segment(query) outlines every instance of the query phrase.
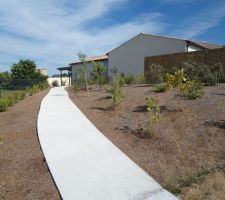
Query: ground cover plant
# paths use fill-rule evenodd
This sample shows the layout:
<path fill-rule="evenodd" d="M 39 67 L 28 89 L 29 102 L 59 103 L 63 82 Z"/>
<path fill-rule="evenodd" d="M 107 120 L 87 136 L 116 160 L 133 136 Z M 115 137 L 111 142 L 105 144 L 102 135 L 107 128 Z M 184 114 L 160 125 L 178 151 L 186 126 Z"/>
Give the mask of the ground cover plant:
<path fill-rule="evenodd" d="M 159 93 L 164 92 L 168 90 L 168 85 L 165 83 L 158 83 L 160 84 L 156 84 L 154 87 L 154 92 Z"/>
<path fill-rule="evenodd" d="M 20 100 L 22 100 L 27 96 L 31 96 L 36 93 L 47 88 L 48 88 L 48 84 L 47 84 L 43 83 L 45 84 L 33 85 L 32 87 L 25 89 L 27 90 L 15 91 L 5 93 L 8 94 L 3 96 L 5 97 L 0 98 L 0 112 L 4 112 L 7 111 L 8 107 L 12 106 Z"/>

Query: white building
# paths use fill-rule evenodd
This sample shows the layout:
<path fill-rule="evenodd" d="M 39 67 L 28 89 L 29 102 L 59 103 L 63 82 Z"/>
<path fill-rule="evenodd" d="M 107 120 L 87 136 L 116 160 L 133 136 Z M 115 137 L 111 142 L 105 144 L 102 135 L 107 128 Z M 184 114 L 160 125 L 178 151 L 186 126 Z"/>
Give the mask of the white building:
<path fill-rule="evenodd" d="M 91 72 L 93 67 L 91 61 L 99 62 L 104 65 L 106 69 L 105 76 L 110 76 L 110 72 L 114 69 L 117 68 L 119 72 L 123 73 L 125 75 L 133 74 L 133 75 L 137 74 L 144 73 L 144 58 L 149 56 L 153 56 L 165 54 L 196 51 L 205 49 L 209 49 L 222 48 L 222 45 L 212 44 L 201 42 L 176 38 L 140 33 L 140 34 L 131 39 L 112 50 L 105 55 L 93 57 L 86 59 L 87 63 L 86 64 L 89 72 Z M 81 62 L 70 63 L 66 69 L 69 70 L 71 71 L 71 75 L 72 83 L 73 84 L 76 77 L 76 69 L 84 64 Z M 65 69 L 66 68 L 57 68 L 60 70 Z"/>
<path fill-rule="evenodd" d="M 105 68 L 105 70 L 104 75 L 107 76 L 108 74 L 108 56 L 106 55 L 102 55 L 100 56 L 90 57 L 86 59 L 85 58 L 85 65 L 87 68 L 88 75 L 90 75 L 91 74 L 93 70 L 93 66 L 92 61 L 94 61 L 94 62 L 102 64 Z M 83 66 L 84 64 L 83 62 L 74 62 L 69 64 L 71 68 L 72 78 L 72 83 L 73 85 L 74 81 L 76 78 L 77 69 Z"/>
<path fill-rule="evenodd" d="M 107 53 L 108 57 L 108 73 L 115 67 L 122 73 L 126 74 L 124 75 L 133 74 L 144 73 L 144 58 L 150 56 L 182 52 L 188 52 L 205 49 L 210 49 L 223 47 L 220 45 L 211 44 L 200 42 L 196 42 L 194 41 L 162 36 L 146 34 L 142 33 L 131 39 L 114 49 Z"/>

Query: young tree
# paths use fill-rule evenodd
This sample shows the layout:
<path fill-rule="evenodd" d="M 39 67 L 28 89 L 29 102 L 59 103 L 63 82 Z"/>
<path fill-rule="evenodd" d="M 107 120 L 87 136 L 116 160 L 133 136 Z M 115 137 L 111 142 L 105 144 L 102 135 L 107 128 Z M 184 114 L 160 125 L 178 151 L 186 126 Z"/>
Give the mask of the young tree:
<path fill-rule="evenodd" d="M 80 51 L 77 55 L 80 61 L 81 61 L 83 65 L 82 69 L 83 68 L 82 72 L 83 70 L 85 77 L 85 83 L 88 96 L 89 96 L 88 82 L 87 73 L 86 59 L 87 55 L 81 52 Z"/>
<path fill-rule="evenodd" d="M 97 80 L 98 84 L 100 85 L 104 84 L 105 80 L 104 76 L 103 75 L 103 74 L 105 70 L 104 64 L 103 66 L 101 63 L 99 63 L 92 61 L 93 69 L 93 71 L 92 71 L 94 75 Z"/>

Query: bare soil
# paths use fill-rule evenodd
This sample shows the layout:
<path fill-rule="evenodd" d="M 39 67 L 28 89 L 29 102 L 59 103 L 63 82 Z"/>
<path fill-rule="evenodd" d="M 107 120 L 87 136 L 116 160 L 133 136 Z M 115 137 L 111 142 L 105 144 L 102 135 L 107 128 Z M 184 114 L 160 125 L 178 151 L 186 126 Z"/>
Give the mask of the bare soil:
<path fill-rule="evenodd" d="M 202 98 L 194 100 L 188 100 L 178 94 L 175 99 L 176 91 L 169 91 L 162 93 L 154 93 L 151 86 L 145 85 L 140 85 L 124 87 L 125 98 L 115 110 L 111 110 L 112 100 L 109 93 L 93 85 L 89 95 L 84 91 L 74 92 L 72 88 L 68 89 L 70 97 L 72 100 L 95 125 L 99 130 L 127 155 L 143 169 L 170 191 L 177 193 L 183 198 L 193 199 L 187 195 L 194 193 L 190 188 L 196 188 L 205 199 L 215 199 L 220 195 L 224 197 L 225 192 L 224 188 L 225 182 L 225 114 L 225 85 L 221 85 L 212 87 L 204 87 L 205 93 Z M 148 115 L 145 98 L 150 96 L 154 97 L 161 110 L 160 122 L 156 127 L 152 138 L 143 137 L 143 132 L 148 122 Z M 215 180 L 219 179 L 221 183 L 216 187 L 220 194 L 213 189 L 210 185 L 214 176 Z M 211 189 L 205 194 L 203 190 L 207 184 Z"/>
<path fill-rule="evenodd" d="M 40 147 L 37 135 L 36 124 L 39 108 L 42 98 L 49 92 L 46 90 L 26 98 L 12 107 L 6 112 L 0 114 L 0 135 L 1 139 L 0 150 L 0 199 L 2 200 L 39 199 L 60 199 L 59 195 L 49 171 Z"/>

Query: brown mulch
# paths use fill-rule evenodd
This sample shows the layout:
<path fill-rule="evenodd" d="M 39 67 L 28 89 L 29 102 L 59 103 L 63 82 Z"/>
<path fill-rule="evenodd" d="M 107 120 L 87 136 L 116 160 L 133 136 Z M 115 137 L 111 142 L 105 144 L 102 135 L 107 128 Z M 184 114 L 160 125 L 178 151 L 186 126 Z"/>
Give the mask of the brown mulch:
<path fill-rule="evenodd" d="M 0 114 L 0 136 L 2 139 L 0 146 L 0 199 L 4 200 L 35 199 L 60 199 L 58 192 L 49 171 L 40 147 L 36 129 L 36 123 L 40 104 L 43 97 L 47 94 L 48 90 L 45 90 L 24 99 L 12 107 L 6 112 Z"/>
<path fill-rule="evenodd" d="M 154 93 L 151 86 L 132 86 L 124 87 L 125 98 L 115 110 L 108 109 L 112 104 L 112 99 L 109 98 L 109 94 L 103 89 L 98 89 L 93 86 L 88 97 L 85 91 L 74 92 L 72 88 L 68 89 L 69 93 L 71 99 L 105 136 L 109 138 L 112 142 L 142 168 L 164 186 L 172 181 L 176 182 L 184 177 L 184 174 L 190 171 L 191 175 L 201 174 L 205 170 L 210 170 L 219 166 L 225 167 L 225 120 L 225 84 L 219 86 L 211 87 L 204 87 L 205 93 L 202 98 L 194 100 L 186 100 L 182 95 L 177 95 L 178 102 L 174 100 L 174 94 L 170 91 L 163 93 Z M 154 132 L 154 136 L 150 138 L 143 137 L 143 130 L 146 126 L 148 116 L 145 97 L 153 96 L 157 99 L 157 103 L 160 107 L 161 111 L 161 116 L 160 121 Z"/>

